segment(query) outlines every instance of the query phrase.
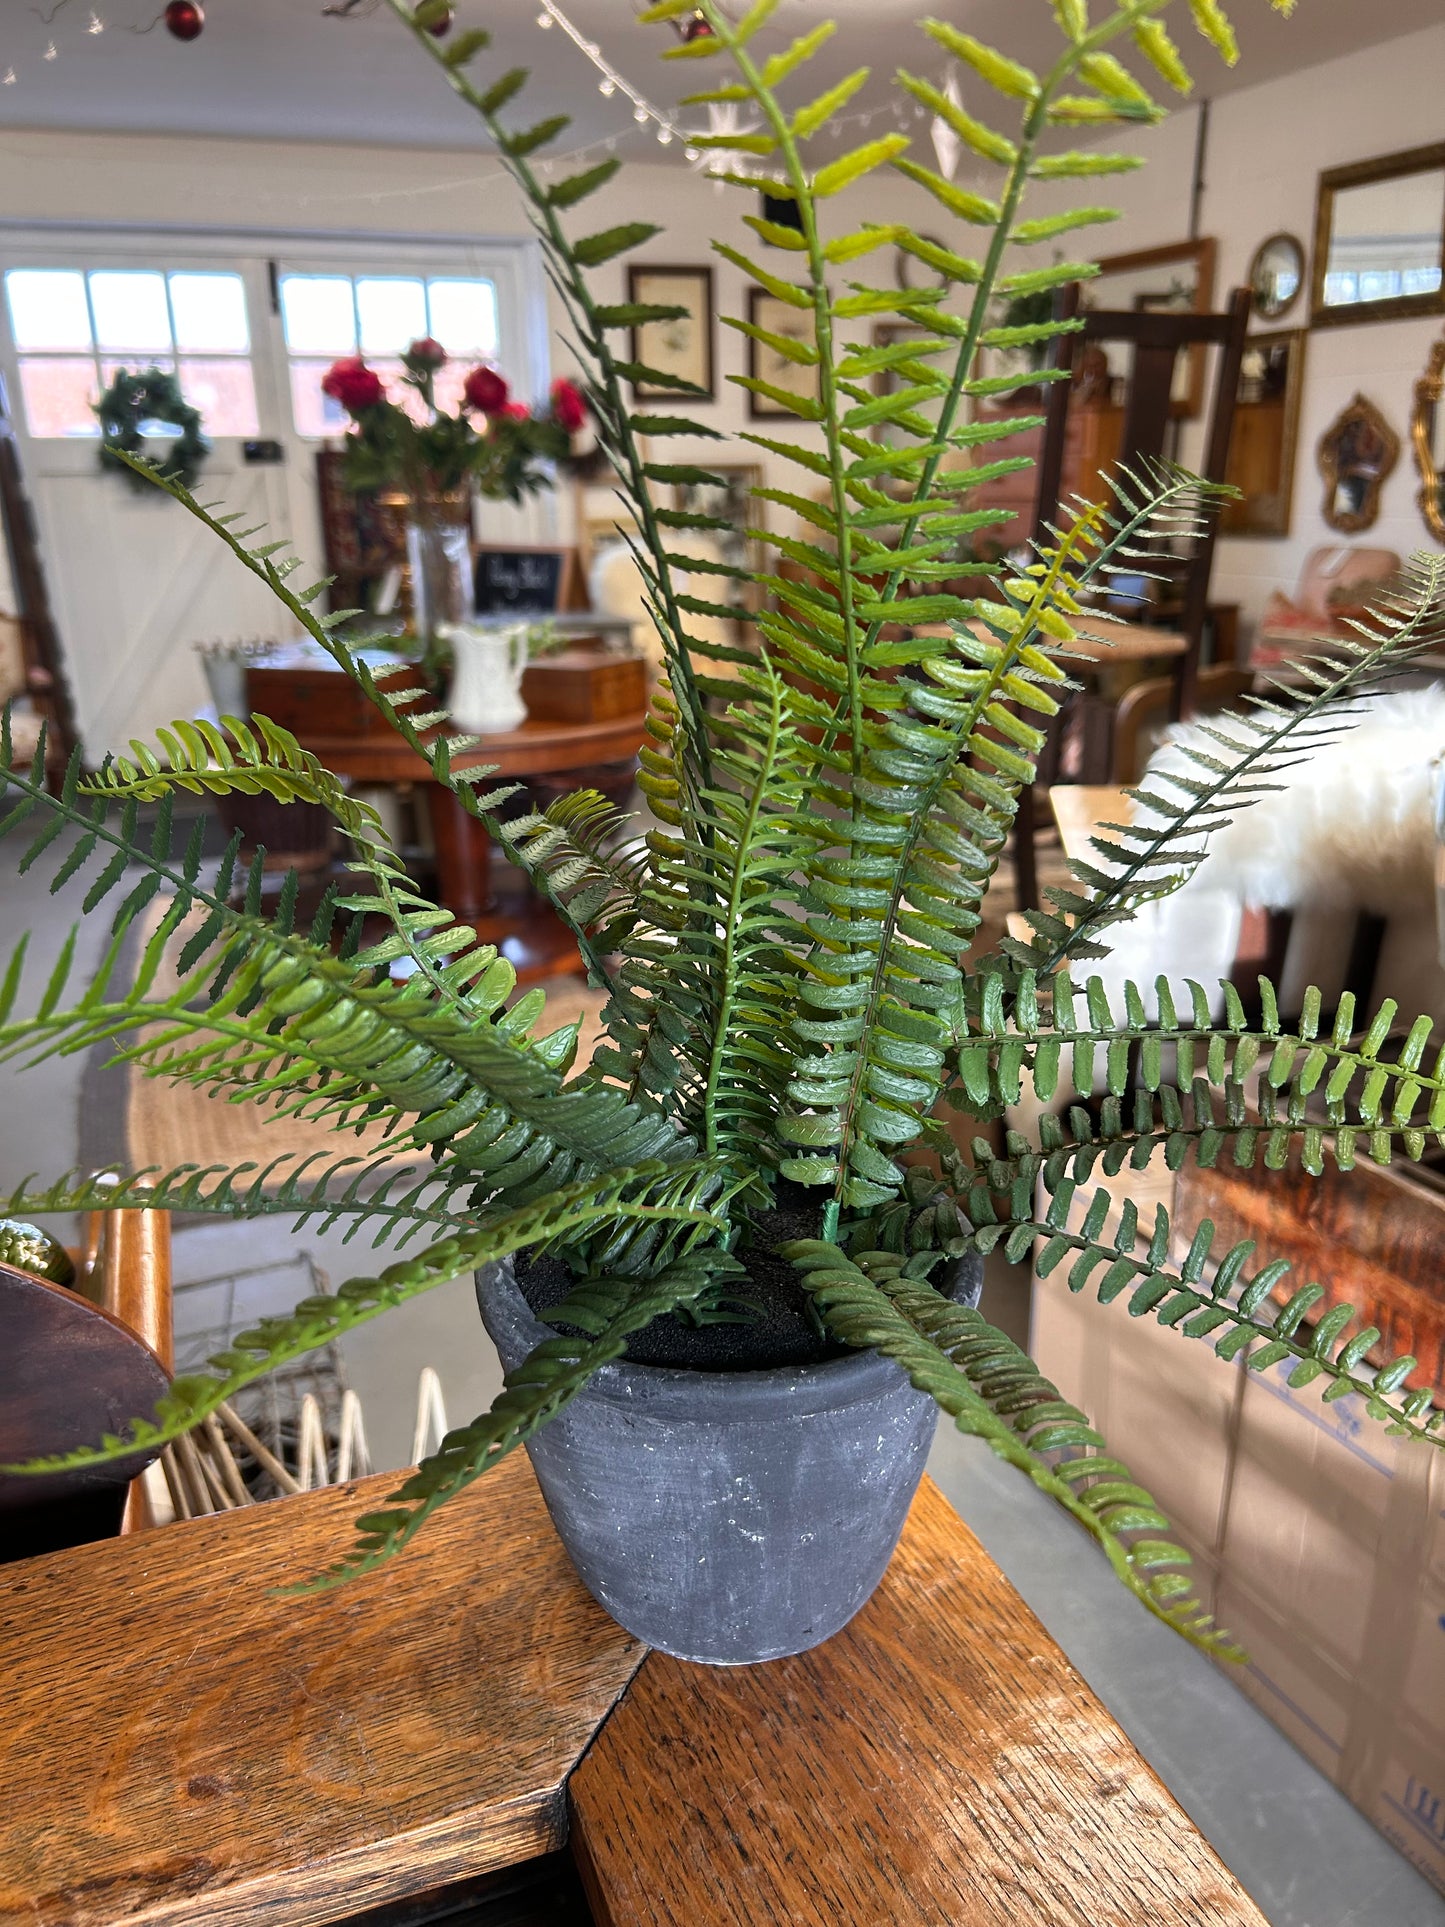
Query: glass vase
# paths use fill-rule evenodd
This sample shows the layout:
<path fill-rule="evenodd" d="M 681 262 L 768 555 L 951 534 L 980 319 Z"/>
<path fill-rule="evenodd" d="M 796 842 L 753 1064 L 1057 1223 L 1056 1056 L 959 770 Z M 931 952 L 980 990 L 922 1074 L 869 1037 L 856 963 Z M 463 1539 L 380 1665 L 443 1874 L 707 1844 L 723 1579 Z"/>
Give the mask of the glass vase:
<path fill-rule="evenodd" d="M 462 491 L 412 502 L 405 529 L 412 626 L 428 671 L 438 675 L 444 667 L 448 653 L 438 634 L 439 626 L 467 620 L 472 613 L 471 508 L 469 492 Z"/>

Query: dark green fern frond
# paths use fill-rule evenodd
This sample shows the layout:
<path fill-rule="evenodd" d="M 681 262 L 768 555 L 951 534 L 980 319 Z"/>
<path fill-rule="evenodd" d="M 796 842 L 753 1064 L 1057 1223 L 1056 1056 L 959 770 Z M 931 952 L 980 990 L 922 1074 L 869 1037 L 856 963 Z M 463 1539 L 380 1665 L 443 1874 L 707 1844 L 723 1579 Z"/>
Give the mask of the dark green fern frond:
<path fill-rule="evenodd" d="M 1121 1582 L 1154 1614 L 1196 1645 L 1235 1659 L 1242 1655 L 1204 1613 L 1183 1570 L 1192 1562 L 1182 1547 L 1161 1536 L 1170 1528 L 1154 1501 L 1119 1461 L 1099 1455 L 1104 1442 L 1078 1409 L 1065 1402 L 1020 1349 L 973 1310 L 954 1305 L 915 1274 L 918 1261 L 874 1251 L 852 1259 L 825 1242 L 799 1241 L 786 1250 L 829 1328 L 850 1345 L 875 1348 L 901 1365 L 915 1386 L 948 1411 L 961 1431 L 982 1438 L 997 1455 L 1023 1472 L 1088 1530 L 1104 1551 Z"/>
<path fill-rule="evenodd" d="M 336 1293 L 304 1299 L 288 1316 L 268 1316 L 211 1359 L 208 1373 L 176 1378 L 151 1419 L 137 1419 L 122 1436 L 108 1435 L 95 1446 L 3 1468 L 7 1472 L 40 1472 L 102 1464 L 179 1437 L 260 1376 L 352 1331 L 412 1297 L 528 1246 L 543 1248 L 594 1227 L 672 1225 L 717 1232 L 726 1222 L 708 1210 L 705 1200 L 719 1188 L 716 1168 L 696 1161 L 683 1169 L 652 1165 L 610 1172 L 603 1182 L 587 1179 L 513 1211 L 494 1213 L 476 1229 L 456 1233 L 415 1256 L 388 1265 L 378 1277 L 349 1279 Z M 684 1254 L 674 1261 L 680 1276 L 707 1281 L 709 1261 Z M 619 1289 L 636 1290 L 636 1280 L 624 1280 Z"/>
<path fill-rule="evenodd" d="M 1138 1208 L 1125 1199 L 1112 1243 L 1103 1234 L 1114 1201 L 1106 1190 L 1096 1192 L 1076 1230 L 1069 1224 L 1076 1186 L 1066 1179 L 1056 1189 L 1043 1216 L 1009 1224 L 979 1223 L 974 1231 L 977 1248 L 987 1251 L 1001 1244 L 1011 1259 L 1020 1259 L 1037 1244 L 1036 1271 L 1045 1279 L 1072 1255 L 1067 1283 L 1075 1293 L 1091 1286 L 1104 1305 L 1128 1293 L 1127 1308 L 1132 1316 L 1148 1315 L 1187 1337 L 1212 1341 L 1212 1349 L 1224 1360 L 1240 1358 L 1256 1372 L 1292 1359 L 1288 1382 L 1295 1389 L 1322 1379 L 1327 1402 L 1357 1393 L 1365 1411 L 1392 1435 L 1445 1439 L 1445 1411 L 1435 1406 L 1429 1387 L 1396 1397 L 1417 1361 L 1407 1355 L 1370 1372 L 1361 1362 L 1380 1342 L 1380 1332 L 1371 1326 L 1346 1339 L 1343 1334 L 1356 1315 L 1352 1306 L 1336 1305 L 1308 1332 L 1304 1322 L 1325 1294 L 1313 1283 L 1295 1290 L 1271 1319 L 1263 1311 L 1291 1267 L 1276 1260 L 1247 1277 L 1244 1270 L 1254 1252 L 1253 1240 L 1237 1244 L 1211 1265 L 1214 1225 L 1201 1225 L 1181 1266 L 1167 1264 L 1171 1228 L 1168 1212 L 1160 1206 L 1145 1255 L 1136 1255 Z"/>
<path fill-rule="evenodd" d="M 1279 1168 L 1297 1145 L 1306 1171 L 1318 1176 L 1330 1157 L 1349 1170 L 1358 1151 L 1383 1164 L 1400 1148 L 1413 1160 L 1445 1135 L 1445 1047 L 1434 1042 L 1432 1020 L 1419 1016 L 1387 1058 L 1399 1006 L 1390 998 L 1360 1027 L 1353 993 L 1342 996 L 1327 1034 L 1320 1034 L 1322 998 L 1316 987 L 1305 991 L 1297 1024 L 1283 1024 L 1273 984 L 1260 977 L 1261 1020 L 1250 1021 L 1234 984 L 1221 985 L 1225 1009 L 1216 1019 L 1202 985 L 1187 982 L 1191 1011 L 1181 1018 L 1169 980 L 1156 980 L 1157 1023 L 1149 1024 L 1138 987 L 1125 984 L 1123 1014 L 1115 1012 L 1097 976 L 1081 991 L 1064 972 L 1049 980 L 1045 996 L 1030 972 L 1016 981 L 995 975 L 983 978 L 979 1012 L 957 1054 L 958 1104 L 977 1118 L 998 1116 L 1019 1100 L 1026 1076 L 1038 1101 L 1048 1105 L 1061 1089 L 1086 1097 L 1106 1092 L 1098 1124 L 1077 1108 L 1070 1110 L 1071 1145 L 1058 1118 L 1040 1120 L 1044 1169 L 1087 1177 L 1096 1150 L 1110 1176 L 1127 1161 L 1140 1169 L 1152 1145 L 1162 1142 L 1175 1169 L 1192 1148 L 1199 1164 L 1213 1166 L 1228 1143 L 1236 1166 L 1249 1169 L 1262 1153 L 1267 1168 Z M 1212 1096 L 1221 1092 L 1225 1114 L 1216 1117 Z"/>
<path fill-rule="evenodd" d="M 573 918 L 587 929 L 603 952 L 617 949 L 642 921 L 641 894 L 649 875 L 648 849 L 643 837 L 628 833 L 632 820 L 595 789 L 582 789 L 555 800 L 543 810 L 513 820 L 506 826 L 518 857 L 532 877 L 545 876 L 552 897 L 565 899 Z"/>
<path fill-rule="evenodd" d="M 558 1414 L 602 1367 L 622 1356 L 629 1338 L 666 1313 L 693 1310 L 715 1297 L 721 1282 L 742 1269 L 737 1260 L 715 1245 L 679 1255 L 649 1278 L 602 1276 L 585 1279 L 548 1315 L 547 1323 L 572 1328 L 582 1336 L 560 1335 L 544 1342 L 511 1374 L 489 1412 L 448 1437 L 389 1498 L 386 1509 L 359 1518 L 357 1548 L 323 1574 L 293 1590 L 304 1592 L 321 1591 L 380 1565 L 404 1547 L 442 1504 L 459 1493 Z"/>

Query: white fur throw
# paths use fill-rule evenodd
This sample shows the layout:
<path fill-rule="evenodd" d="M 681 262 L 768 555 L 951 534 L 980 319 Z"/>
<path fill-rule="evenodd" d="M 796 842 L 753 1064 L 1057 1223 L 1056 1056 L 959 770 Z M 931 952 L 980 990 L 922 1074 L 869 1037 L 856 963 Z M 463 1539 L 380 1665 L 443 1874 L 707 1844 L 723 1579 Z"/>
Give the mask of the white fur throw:
<path fill-rule="evenodd" d="M 1208 840 L 1208 853 L 1189 888 L 1225 890 L 1245 904 L 1273 908 L 1364 908 L 1384 917 L 1414 908 L 1433 916 L 1433 796 L 1438 760 L 1445 751 L 1445 687 L 1435 686 L 1375 697 L 1357 711 L 1358 721 L 1273 779 L 1281 787 L 1242 810 Z M 1190 769 L 1180 747 L 1192 744 L 1218 757 L 1224 752 L 1196 725 L 1175 725 L 1149 764 L 1143 788 L 1154 774 Z"/>
<path fill-rule="evenodd" d="M 1359 720 L 1273 778 L 1280 788 L 1241 810 L 1206 839 L 1207 857 L 1185 887 L 1110 932 L 1115 950 L 1097 969 L 1113 997 L 1127 977 L 1145 989 L 1162 973 L 1176 985 L 1192 977 L 1212 993 L 1233 965 L 1244 906 L 1291 909 L 1296 916 L 1280 992 L 1287 1006 L 1309 982 L 1331 996 L 1342 982 L 1357 910 L 1367 910 L 1390 920 L 1379 968 L 1379 993 L 1397 996 L 1407 1017 L 1422 1009 L 1445 1019 L 1445 974 L 1439 965 L 1435 924 L 1433 802 L 1439 759 L 1445 752 L 1445 686 L 1377 696 L 1354 712 Z M 1179 746 L 1194 740 L 1216 757 L 1224 752 L 1193 725 L 1176 726 L 1151 761 L 1142 787 L 1156 774 L 1189 769 Z"/>

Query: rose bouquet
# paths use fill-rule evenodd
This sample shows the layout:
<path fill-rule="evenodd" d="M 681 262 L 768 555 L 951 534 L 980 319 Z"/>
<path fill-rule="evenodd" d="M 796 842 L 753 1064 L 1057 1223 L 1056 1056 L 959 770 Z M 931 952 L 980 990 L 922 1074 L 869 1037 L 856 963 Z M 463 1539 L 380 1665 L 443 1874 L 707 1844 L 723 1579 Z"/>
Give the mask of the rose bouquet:
<path fill-rule="evenodd" d="M 553 382 L 546 405 L 533 408 L 512 398 L 506 379 L 487 365 L 476 365 L 466 374 L 455 413 L 438 406 L 436 378 L 449 359 L 440 342 L 426 336 L 413 342 L 402 356 L 404 396 L 392 398 L 381 375 L 358 356 L 337 360 L 323 378 L 322 391 L 340 404 L 353 421 L 347 440 L 346 482 L 358 491 L 390 487 L 404 490 L 416 507 L 473 489 L 485 498 L 519 502 L 524 495 L 551 485 L 544 463 L 566 460 L 588 413 L 580 390 L 565 378 Z"/>

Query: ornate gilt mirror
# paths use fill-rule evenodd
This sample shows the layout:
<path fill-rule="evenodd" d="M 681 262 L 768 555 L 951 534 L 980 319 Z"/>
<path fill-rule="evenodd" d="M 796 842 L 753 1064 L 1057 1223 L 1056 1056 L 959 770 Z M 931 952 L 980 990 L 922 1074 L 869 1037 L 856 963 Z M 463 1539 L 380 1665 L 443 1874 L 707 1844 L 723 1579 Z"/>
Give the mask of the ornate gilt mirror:
<path fill-rule="evenodd" d="M 1228 535 L 1281 536 L 1289 532 L 1307 330 L 1296 329 L 1247 336 L 1245 343 L 1225 475 L 1226 482 L 1239 490 L 1239 498 L 1225 502 L 1220 517 L 1220 531 Z"/>
<path fill-rule="evenodd" d="M 1445 142 L 1324 171 L 1319 177 L 1312 285 L 1311 326 L 1322 327 L 1445 312 Z"/>
<path fill-rule="evenodd" d="M 1415 384 L 1411 426 L 1411 440 L 1420 483 L 1417 499 L 1423 517 L 1435 540 L 1445 544 L 1445 335 L 1432 345 L 1425 372 Z"/>
<path fill-rule="evenodd" d="M 1399 438 L 1370 400 L 1358 393 L 1322 437 L 1317 452 L 1318 465 L 1326 483 L 1322 514 L 1327 525 L 1343 533 L 1356 533 L 1371 527 L 1378 517 L 1381 486 L 1394 467 L 1399 455 Z"/>

